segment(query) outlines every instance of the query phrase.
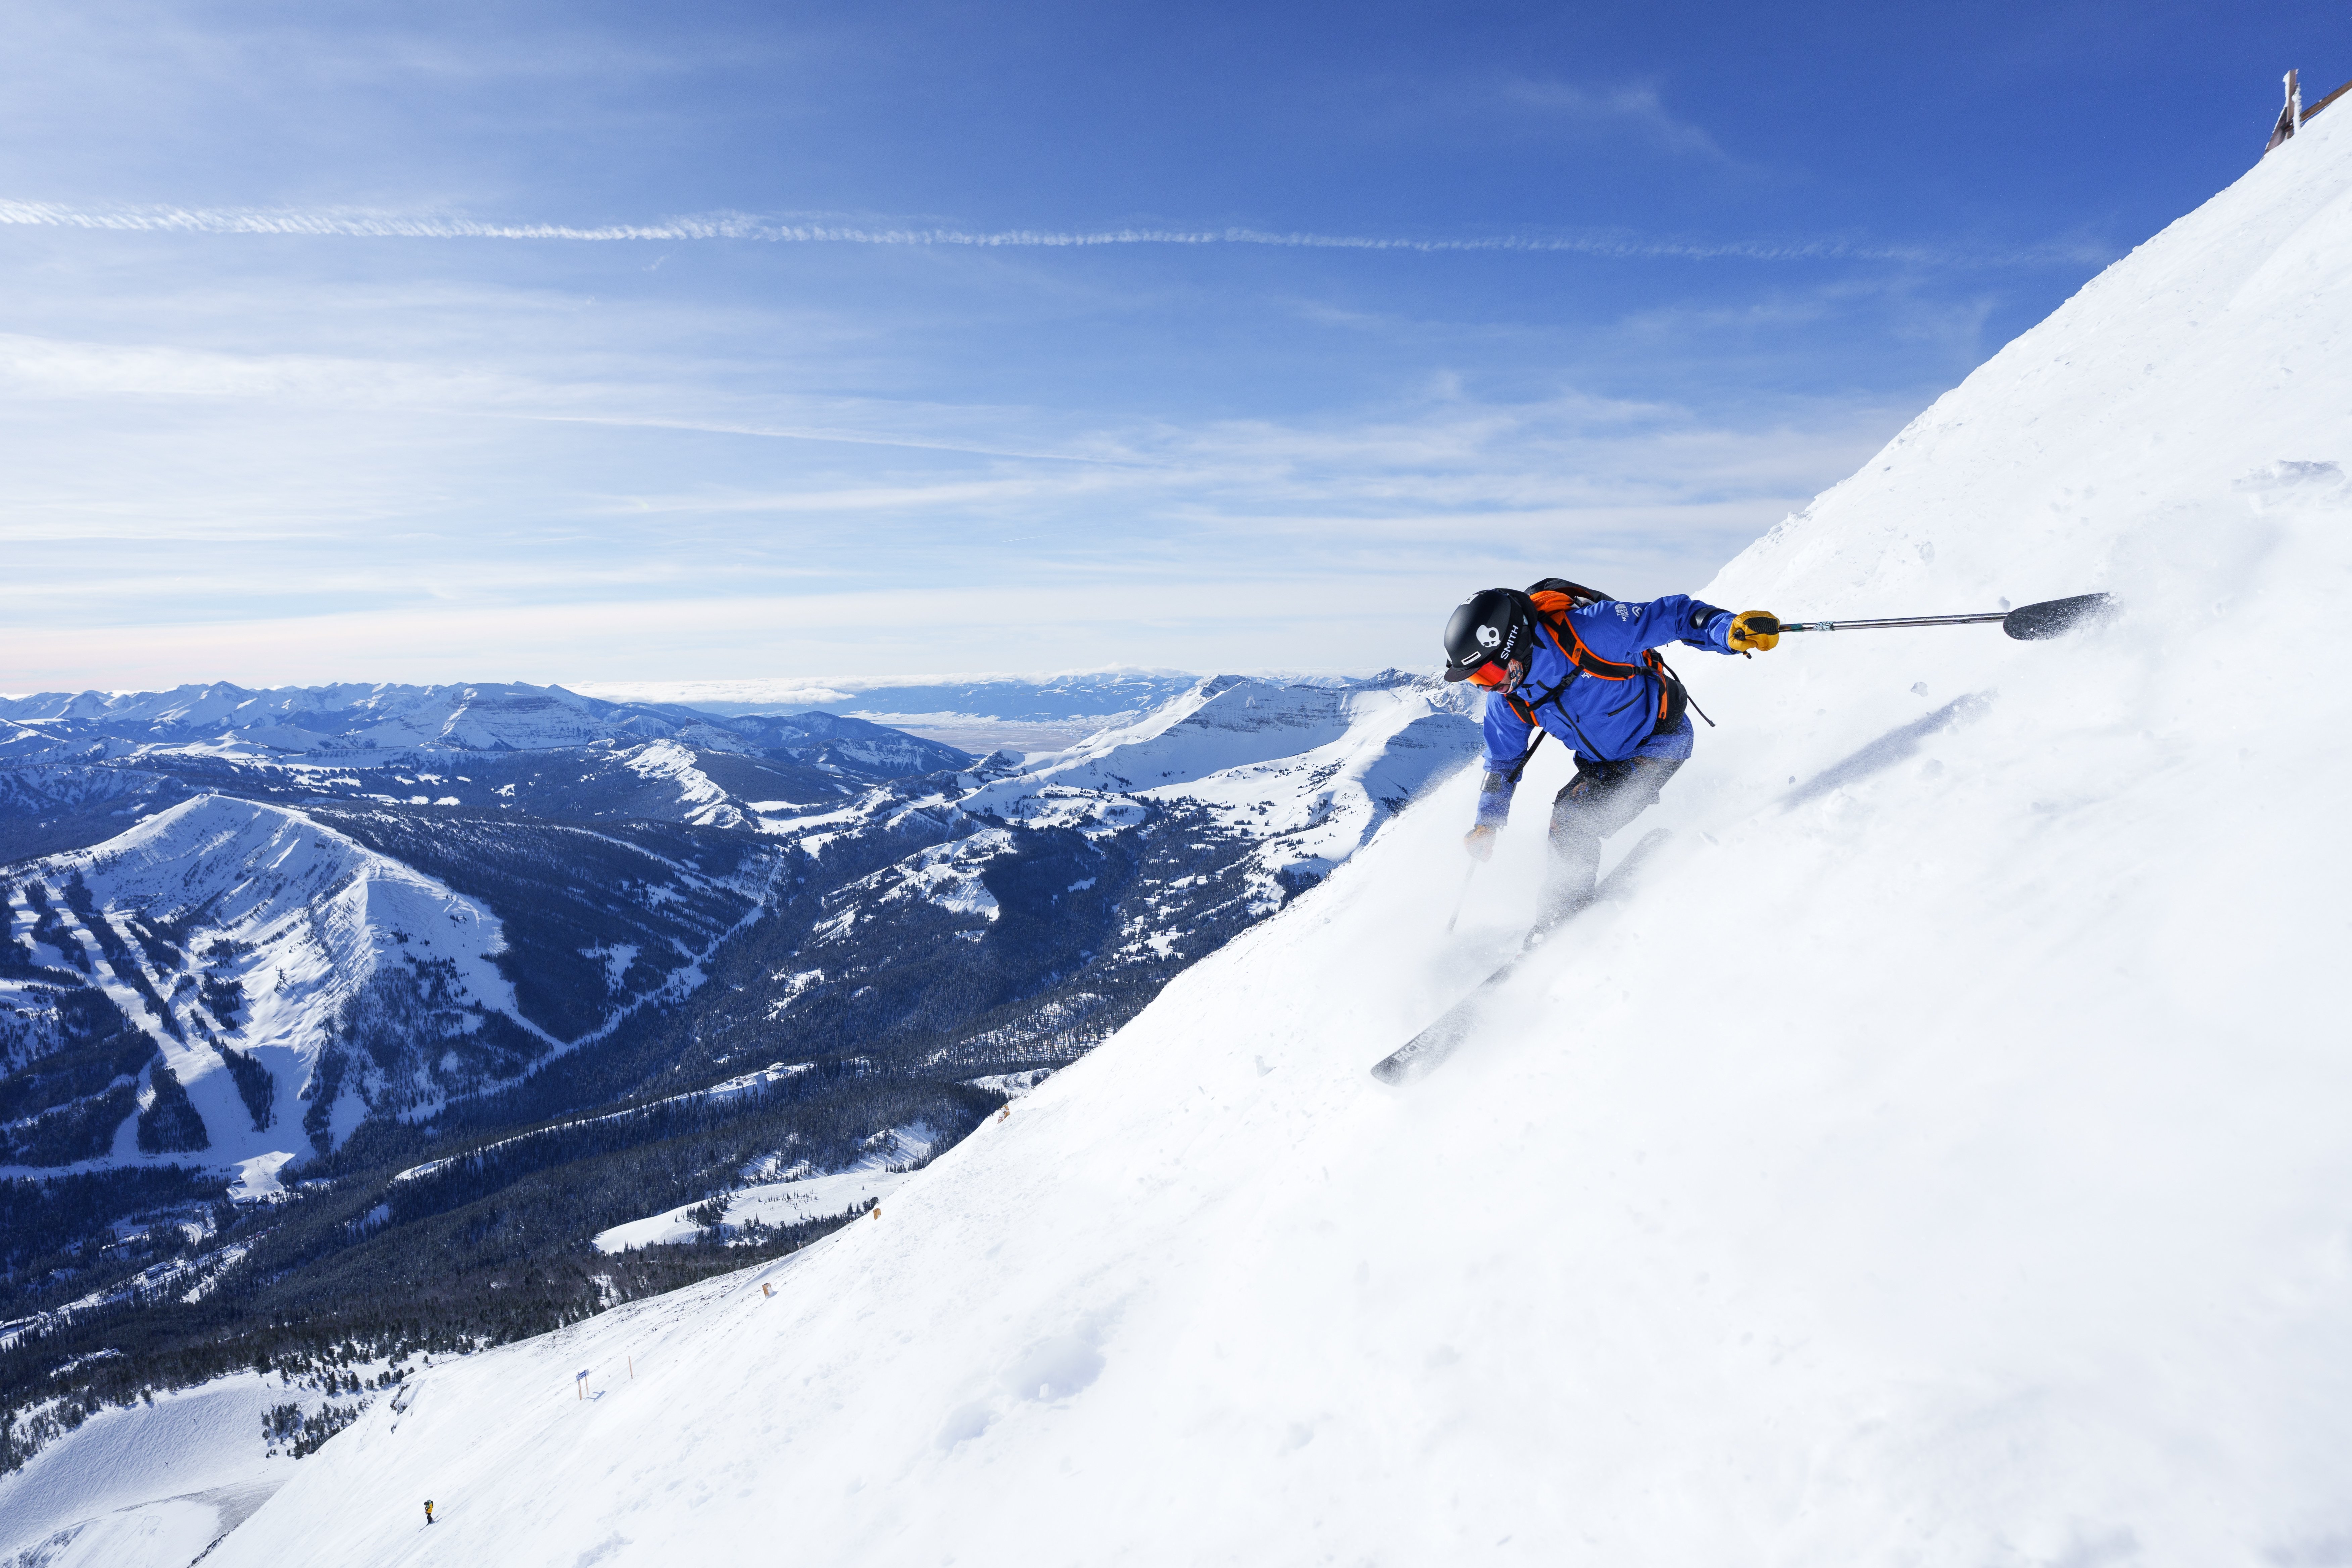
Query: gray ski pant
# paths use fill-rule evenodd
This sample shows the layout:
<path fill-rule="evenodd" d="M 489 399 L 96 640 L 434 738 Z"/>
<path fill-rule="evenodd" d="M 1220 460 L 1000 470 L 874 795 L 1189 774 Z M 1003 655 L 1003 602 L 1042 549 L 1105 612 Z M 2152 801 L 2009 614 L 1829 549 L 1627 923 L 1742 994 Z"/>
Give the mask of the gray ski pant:
<path fill-rule="evenodd" d="M 1643 755 L 1615 762 L 1593 762 L 1579 756 L 1575 776 L 1554 797 L 1549 830 L 1552 861 L 1542 900 L 1542 920 L 1548 924 L 1575 911 L 1594 897 L 1602 841 L 1623 828 L 1656 802 L 1664 786 L 1687 759 Z"/>

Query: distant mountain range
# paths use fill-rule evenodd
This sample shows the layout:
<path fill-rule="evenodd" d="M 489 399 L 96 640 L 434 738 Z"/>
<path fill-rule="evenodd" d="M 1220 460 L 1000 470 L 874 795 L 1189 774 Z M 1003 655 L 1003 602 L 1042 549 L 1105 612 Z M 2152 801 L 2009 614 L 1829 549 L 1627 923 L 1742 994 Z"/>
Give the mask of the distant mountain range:
<path fill-rule="evenodd" d="M 894 1128 L 944 1150 L 1021 1085 L 1084 1054 L 1190 964 L 1322 881 L 1421 789 L 1473 756 L 1478 730 L 1460 688 L 1395 673 L 1364 681 L 1188 680 L 1175 694 L 1055 752 L 971 752 L 840 713 L 725 714 L 525 686 L 188 687 L 170 693 L 47 695 L 0 702 L 0 1403 L 14 1408 L 205 1373 L 284 1344 L 445 1347 L 535 1332 L 608 1303 L 797 1246 L 845 1216 L 695 1229 L 674 1217 L 772 1173 L 852 1170 Z M 923 694 L 1024 714 L 1153 698 L 1158 677 L 1048 684 L 987 681 Z M 607 1254 L 594 1238 L 665 1214 L 646 1234 L 705 1239 Z M 0 1469 L 38 1445 L 17 1446 L 0 1418 Z M 95 1348 L 136 1342 L 140 1354 L 89 1362 Z"/>
<path fill-rule="evenodd" d="M 996 720 L 1008 722 L 1056 724 L 1140 715 L 1190 690 L 1202 677 L 1181 671 L 1114 668 L 1038 677 L 986 676 L 948 680 L 766 681 L 704 682 L 667 685 L 628 683 L 602 689 L 615 701 L 676 701 L 715 714 L 826 712 L 869 718 L 884 715 Z"/>
<path fill-rule="evenodd" d="M 44 693 L 0 700 L 0 761 L 112 760 L 163 752 L 255 760 L 333 760 L 359 766 L 392 765 L 407 757 L 522 752 L 678 739 L 703 750 L 777 754 L 808 765 L 840 764 L 896 774 L 950 766 L 961 759 L 959 751 L 863 721 L 819 712 L 734 717 L 677 705 L 607 701 L 559 688 L 510 683 L 431 686 L 347 685 L 255 690 L 217 682 L 157 693 Z"/>
<path fill-rule="evenodd" d="M 1110 668 L 1039 677 L 985 676 L 947 680 L 750 680 L 675 683 L 617 683 L 594 687 L 596 694 L 619 702 L 685 704 L 706 712 L 731 715 L 823 712 L 863 719 L 981 752 L 1005 748 L 1032 752 L 1058 751 L 1101 729 L 1138 719 L 1191 690 L 1201 678 L 1178 671 Z"/>

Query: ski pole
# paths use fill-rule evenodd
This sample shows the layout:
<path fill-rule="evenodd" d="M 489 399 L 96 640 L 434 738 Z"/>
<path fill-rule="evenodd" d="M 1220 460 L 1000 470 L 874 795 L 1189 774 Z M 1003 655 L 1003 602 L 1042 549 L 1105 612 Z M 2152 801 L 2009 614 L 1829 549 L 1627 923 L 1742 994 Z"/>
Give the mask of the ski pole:
<path fill-rule="evenodd" d="M 1780 622 L 1779 630 L 1782 633 L 1931 626 L 2000 623 L 2008 636 L 2021 640 L 2036 640 L 2053 637 L 2111 614 L 2116 606 L 2111 594 L 2098 593 L 2026 605 L 2005 612 L 1832 621 Z"/>
<path fill-rule="evenodd" d="M 1480 863 L 1473 859 L 1464 879 L 1454 905 L 1444 928 L 1446 935 L 1452 934 L 1466 901 L 1466 896 Z"/>
<path fill-rule="evenodd" d="M 1979 624 L 2003 621 L 2006 617 L 2004 611 L 1981 614 L 1878 618 L 1839 621 L 1782 622 L 1780 628 L 1782 633 Z"/>

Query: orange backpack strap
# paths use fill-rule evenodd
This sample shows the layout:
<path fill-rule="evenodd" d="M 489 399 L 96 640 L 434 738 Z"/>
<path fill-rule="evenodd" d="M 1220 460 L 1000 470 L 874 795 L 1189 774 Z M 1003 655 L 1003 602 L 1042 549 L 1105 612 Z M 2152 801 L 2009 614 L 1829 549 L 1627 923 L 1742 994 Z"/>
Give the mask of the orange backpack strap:
<path fill-rule="evenodd" d="M 1534 709 L 1547 702 L 1555 703 L 1578 674 L 1590 675 L 1601 679 L 1622 680 L 1646 676 L 1655 679 L 1659 689 L 1656 733 L 1673 730 L 1681 723 L 1686 708 L 1695 708 L 1683 683 L 1656 649 L 1644 650 L 1637 663 L 1622 663 L 1601 658 L 1584 644 L 1575 628 L 1570 614 L 1581 605 L 1612 601 L 1612 596 L 1557 577 L 1542 579 L 1528 588 L 1526 596 L 1542 636 L 1547 636 L 1571 665 L 1571 675 L 1531 704 L 1514 694 L 1506 695 L 1512 711 L 1526 723 L 1535 725 Z"/>
<path fill-rule="evenodd" d="M 1610 680 L 1623 680 L 1638 678 L 1646 672 L 1643 664 L 1613 662 L 1592 652 L 1578 636 L 1569 614 L 1574 602 L 1567 593 L 1546 589 L 1528 595 L 1537 612 L 1538 625 L 1578 672 Z"/>

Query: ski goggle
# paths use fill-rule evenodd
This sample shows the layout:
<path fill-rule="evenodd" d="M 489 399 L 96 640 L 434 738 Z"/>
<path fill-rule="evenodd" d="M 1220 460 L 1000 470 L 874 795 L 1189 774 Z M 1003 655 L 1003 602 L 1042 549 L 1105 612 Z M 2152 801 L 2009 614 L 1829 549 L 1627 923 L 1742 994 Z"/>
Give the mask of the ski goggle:
<path fill-rule="evenodd" d="M 1511 684 L 1510 671 L 1502 664 L 1490 659 L 1469 671 L 1465 678 L 1473 683 L 1488 689 L 1500 689 Z"/>

